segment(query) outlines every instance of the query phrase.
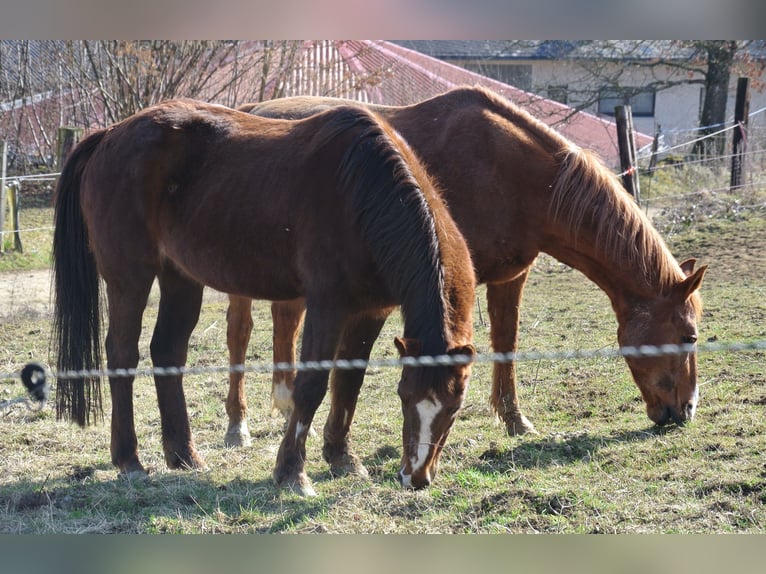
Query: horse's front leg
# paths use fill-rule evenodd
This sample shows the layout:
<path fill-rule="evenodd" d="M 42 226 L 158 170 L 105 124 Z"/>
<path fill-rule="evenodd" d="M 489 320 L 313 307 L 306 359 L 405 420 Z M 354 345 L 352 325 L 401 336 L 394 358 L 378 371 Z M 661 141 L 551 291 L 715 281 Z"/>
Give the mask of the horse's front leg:
<path fill-rule="evenodd" d="M 491 329 L 491 338 L 493 351 L 501 353 L 516 352 L 518 345 L 519 311 L 524 287 L 531 268 L 530 267 L 512 281 L 501 283 L 492 283 L 487 285 L 487 298 Z M 517 394 L 515 362 L 494 363 L 491 402 L 492 408 L 503 420 L 510 435 L 519 435 L 527 433 L 536 433 L 534 427 L 522 412 Z"/>
<path fill-rule="evenodd" d="M 139 358 L 138 342 L 140 337 L 142 315 L 146 304 L 153 279 L 153 272 L 138 270 L 133 277 L 134 281 L 119 279 L 107 283 L 109 325 L 105 346 L 107 357 L 107 365 L 110 370 L 123 369 L 133 369 L 137 366 Z M 110 451 L 113 464 L 119 469 L 120 473 L 129 476 L 147 474 L 139 459 L 133 409 L 133 376 L 109 376 L 112 406 Z M 138 280 L 145 274 L 144 281 Z"/>
<path fill-rule="evenodd" d="M 158 316 L 150 347 L 154 367 L 181 367 L 186 365 L 189 338 L 198 320 L 201 307 L 203 286 L 184 276 L 170 264 L 166 264 L 159 274 L 160 300 Z M 182 383 L 182 375 L 155 375 L 155 384 L 157 392 L 161 421 L 164 454 L 168 468 L 205 468 L 205 463 L 196 450 L 192 437 Z"/>
<path fill-rule="evenodd" d="M 305 471 L 305 463 L 306 453 L 305 444 L 314 415 L 327 391 L 329 372 L 325 370 L 312 371 L 302 370 L 297 373 L 292 394 L 294 407 L 278 452 L 276 464 L 273 474 L 274 482 L 281 487 L 287 487 L 304 496 L 314 496 L 315 492 Z M 328 306 L 313 307 L 308 303 L 306 315 L 301 352 L 301 361 L 311 361 L 331 359 L 335 353 L 346 315 L 342 310 Z"/>
<path fill-rule="evenodd" d="M 331 373 L 331 408 L 324 429 L 323 457 L 330 465 L 331 473 L 338 476 L 353 474 L 365 477 L 369 474 L 361 461 L 351 450 L 349 436 L 359 394 L 365 373 L 365 369 L 336 369 Z M 348 321 L 342 335 L 340 344 L 335 359 L 361 359 L 366 361 L 369 357 L 374 343 L 392 309 L 387 309 L 379 311 L 357 315 Z"/>
<path fill-rule="evenodd" d="M 246 297 L 230 295 L 227 313 L 227 343 L 229 354 L 230 366 L 244 364 L 247 350 L 253 326 L 251 311 L 252 305 L 252 300 Z M 229 374 L 229 390 L 226 402 L 226 410 L 228 417 L 228 428 L 223 442 L 227 446 L 251 446 L 251 439 L 246 419 L 247 413 L 247 404 L 244 381 L 244 372 L 231 370 Z"/>

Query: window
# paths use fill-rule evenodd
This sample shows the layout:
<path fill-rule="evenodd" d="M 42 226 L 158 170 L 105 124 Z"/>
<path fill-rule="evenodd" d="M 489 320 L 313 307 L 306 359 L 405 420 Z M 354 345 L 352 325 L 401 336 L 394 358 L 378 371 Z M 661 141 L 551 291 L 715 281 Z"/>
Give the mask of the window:
<path fill-rule="evenodd" d="M 549 85 L 547 88 L 547 97 L 552 100 L 556 101 L 563 104 L 568 104 L 568 85 Z"/>
<path fill-rule="evenodd" d="M 632 93 L 628 91 L 620 92 L 613 90 L 603 90 L 600 95 L 598 105 L 598 113 L 611 116 L 614 116 L 614 107 L 622 105 L 630 105 L 633 117 L 650 117 L 654 116 L 655 101 L 655 91 L 647 91 L 636 93 Z"/>
<path fill-rule="evenodd" d="M 511 64 L 481 61 L 469 61 L 461 64 L 467 69 L 521 89 L 527 91 L 531 91 L 532 85 L 532 65 L 527 65 Z"/>

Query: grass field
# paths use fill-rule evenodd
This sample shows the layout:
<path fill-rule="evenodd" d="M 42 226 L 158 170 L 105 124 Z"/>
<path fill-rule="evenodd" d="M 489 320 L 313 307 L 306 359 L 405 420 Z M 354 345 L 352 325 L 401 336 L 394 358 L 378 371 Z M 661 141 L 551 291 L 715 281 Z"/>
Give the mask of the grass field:
<path fill-rule="evenodd" d="M 624 361 L 612 358 L 521 362 L 518 367 L 522 406 L 540 434 L 509 438 L 488 412 L 491 364 L 476 364 L 465 404 L 450 436 L 435 484 L 426 491 L 403 491 L 395 480 L 401 449 L 401 409 L 396 393 L 397 369 L 378 368 L 368 371 L 353 429 L 354 445 L 370 472 L 370 479 L 331 478 L 317 437 L 308 440 L 307 469 L 319 496 L 307 500 L 275 489 L 270 477 L 282 431 L 282 419 L 268 417 L 270 375 L 249 375 L 248 392 L 252 448 L 224 448 L 226 375 L 212 374 L 188 376 L 185 383 L 193 433 L 210 470 L 198 472 L 168 471 L 163 462 L 153 380 L 142 378 L 136 382 L 136 423 L 142 460 L 152 471 L 146 479 L 132 481 L 119 477 L 109 458 L 109 422 L 85 430 L 57 421 L 50 405 L 38 413 L 16 405 L 0 415 L 0 533 L 246 533 L 261 532 L 404 533 L 710 533 L 766 531 L 766 393 L 763 351 L 735 353 L 701 353 L 699 359 L 701 401 L 695 421 L 684 428 L 652 426 Z M 696 257 L 710 266 L 702 290 L 705 307 L 699 341 L 735 342 L 766 339 L 766 204 L 762 191 L 739 197 L 708 193 L 689 203 L 651 202 L 651 214 L 677 258 Z M 579 273 L 541 255 L 527 287 L 522 310 L 521 351 L 616 348 L 616 322 L 606 295 Z M 0 323 L 0 372 L 15 372 L 30 360 L 48 361 L 50 315 L 15 302 L 14 312 Z M 210 293 L 192 340 L 189 365 L 226 365 L 225 298 Z M 45 232 L 27 239 L 27 254 L 0 257 L 0 279 L 14 271 L 45 266 L 48 256 Z M 272 355 L 269 306 L 258 302 L 248 363 L 267 363 Z M 401 332 L 398 317 L 391 317 L 373 351 L 373 358 L 394 356 L 393 337 Z M 476 344 L 480 353 L 489 351 L 486 305 L 482 287 L 478 295 L 481 312 L 475 314 Z M 50 225 L 50 208 L 43 201 L 21 213 L 24 226 Z M 148 366 L 148 342 L 158 302 L 153 297 L 145 314 L 141 366 Z M 0 399 L 14 398 L 23 392 L 17 380 L 1 380 Z M 314 420 L 321 426 L 327 413 L 326 400 Z"/>

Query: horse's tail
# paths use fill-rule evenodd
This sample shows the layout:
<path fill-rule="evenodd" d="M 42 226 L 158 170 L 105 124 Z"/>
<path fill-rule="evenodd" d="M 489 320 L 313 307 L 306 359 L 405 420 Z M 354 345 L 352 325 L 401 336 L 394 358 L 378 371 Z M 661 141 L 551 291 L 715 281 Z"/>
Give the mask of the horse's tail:
<path fill-rule="evenodd" d="M 104 130 L 90 135 L 75 148 L 66 162 L 58 181 L 55 194 L 55 225 L 52 254 L 53 266 L 54 307 L 53 342 L 57 351 L 57 368 L 59 376 L 57 383 L 57 419 L 71 419 L 82 427 L 90 424 L 91 419 L 103 418 L 100 383 L 100 377 L 95 375 L 69 376 L 66 371 L 91 371 L 100 369 L 102 362 L 100 335 L 101 317 L 99 276 L 94 256 L 89 247 L 88 232 L 81 209 L 81 180 L 83 171 L 92 153 L 103 137 Z"/>
<path fill-rule="evenodd" d="M 405 321 L 405 331 L 410 324 L 424 329 L 424 345 L 442 347 L 446 344 L 446 331 L 432 331 L 442 322 L 447 304 L 443 296 L 444 280 L 440 248 L 433 213 L 422 189 L 431 184 L 424 170 L 407 145 L 386 122 L 368 111 L 351 107 L 338 107 L 334 111 L 339 124 L 354 124 L 355 141 L 349 146 L 339 168 L 343 185 L 353 198 L 353 208 L 357 223 L 379 269 L 385 271 L 383 278 L 389 290 L 399 298 Z"/>

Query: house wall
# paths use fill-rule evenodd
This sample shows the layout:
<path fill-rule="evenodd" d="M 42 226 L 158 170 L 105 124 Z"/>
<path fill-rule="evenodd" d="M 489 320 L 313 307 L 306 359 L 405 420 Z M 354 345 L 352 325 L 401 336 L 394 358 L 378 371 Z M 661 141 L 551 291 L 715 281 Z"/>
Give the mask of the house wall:
<path fill-rule="evenodd" d="M 637 67 L 631 67 L 616 63 L 583 64 L 570 60 L 482 60 L 481 64 L 474 62 L 473 67 L 482 67 L 489 76 L 493 68 L 500 65 L 513 66 L 524 66 L 531 69 L 531 85 L 523 87 L 540 96 L 555 98 L 555 94 L 549 90 L 549 86 L 567 86 L 567 104 L 574 108 L 593 99 L 593 91 L 604 82 L 588 71 L 587 66 L 597 66 L 598 73 L 613 76 L 619 75 L 619 84 L 624 87 L 646 85 L 651 82 L 671 80 L 682 81 L 686 79 L 686 72 L 679 72 L 667 66 L 658 66 L 650 69 Z M 659 126 L 670 145 L 695 138 L 694 129 L 699 126 L 703 88 L 702 84 L 685 84 L 656 92 L 654 117 L 633 116 L 634 129 L 647 134 L 654 134 Z M 750 98 L 750 113 L 766 107 L 766 91 L 761 87 L 766 80 L 765 73 L 758 78 L 751 79 Z M 733 120 L 738 77 L 734 74 L 730 80 L 727 110 L 727 120 Z M 766 128 L 766 110 L 750 118 L 749 123 L 751 128 Z M 613 117 L 598 113 L 597 104 L 591 104 L 583 109 L 601 117 Z"/>

